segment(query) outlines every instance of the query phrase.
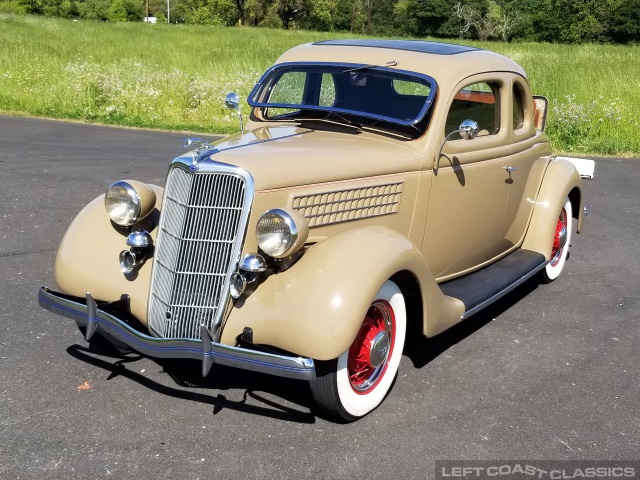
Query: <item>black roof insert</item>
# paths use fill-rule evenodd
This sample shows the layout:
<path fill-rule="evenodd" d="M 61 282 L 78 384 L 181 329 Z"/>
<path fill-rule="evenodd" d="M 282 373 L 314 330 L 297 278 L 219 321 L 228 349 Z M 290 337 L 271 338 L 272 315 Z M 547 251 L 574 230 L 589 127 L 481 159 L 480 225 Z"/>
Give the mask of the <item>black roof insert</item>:
<path fill-rule="evenodd" d="M 352 46 L 357 47 L 367 47 L 384 48 L 442 55 L 450 55 L 480 50 L 479 48 L 462 45 L 438 42 L 431 42 L 419 40 L 388 40 L 366 39 L 341 39 L 337 40 L 328 40 L 315 42 L 314 45 Z"/>

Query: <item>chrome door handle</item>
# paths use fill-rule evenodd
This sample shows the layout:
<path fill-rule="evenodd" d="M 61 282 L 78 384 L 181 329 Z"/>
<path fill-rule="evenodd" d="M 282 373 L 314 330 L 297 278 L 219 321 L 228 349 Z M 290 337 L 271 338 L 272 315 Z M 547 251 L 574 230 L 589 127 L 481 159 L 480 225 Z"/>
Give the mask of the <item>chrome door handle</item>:
<path fill-rule="evenodd" d="M 517 170 L 517 167 L 509 166 L 505 166 L 507 167 L 502 167 L 508 172 L 512 172 Z"/>

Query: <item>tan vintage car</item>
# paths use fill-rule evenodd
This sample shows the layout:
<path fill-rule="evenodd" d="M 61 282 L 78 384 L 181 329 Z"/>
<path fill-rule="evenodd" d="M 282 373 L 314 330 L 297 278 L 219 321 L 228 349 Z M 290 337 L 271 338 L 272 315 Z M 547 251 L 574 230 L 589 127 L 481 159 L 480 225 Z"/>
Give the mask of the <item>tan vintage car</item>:
<path fill-rule="evenodd" d="M 243 129 L 237 95 L 227 96 L 227 105 L 239 111 L 242 132 L 210 145 L 198 139 L 186 139 L 196 149 L 172 160 L 164 188 L 130 180 L 117 181 L 81 211 L 69 228 L 56 255 L 55 279 L 63 294 L 43 286 L 38 295 L 42 307 L 75 320 L 88 341 L 105 341 L 157 358 L 200 359 L 205 377 L 215 363 L 309 382 L 318 407 L 347 422 L 368 414 L 384 400 L 397 374 L 407 333 L 417 331 L 430 338 L 472 315 L 532 277 L 549 283 L 565 268 L 571 232 L 582 228 L 583 204 L 580 175 L 570 161 L 554 158 L 544 128 L 547 100 L 532 96 L 524 70 L 502 55 L 467 46 L 421 41 L 360 39 L 324 41 L 299 46 L 284 53 L 260 79 L 248 98 L 251 118 Z M 92 244 L 91 257 L 76 254 Z"/>

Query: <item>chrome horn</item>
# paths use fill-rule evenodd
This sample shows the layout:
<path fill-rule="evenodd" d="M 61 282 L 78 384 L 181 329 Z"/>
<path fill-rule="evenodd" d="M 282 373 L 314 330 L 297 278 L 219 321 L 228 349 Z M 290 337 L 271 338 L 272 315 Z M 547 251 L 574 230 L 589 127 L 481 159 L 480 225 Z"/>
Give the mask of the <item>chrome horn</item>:
<path fill-rule="evenodd" d="M 121 273 L 128 274 L 143 263 L 147 256 L 149 248 L 152 244 L 152 239 L 150 234 L 146 230 L 133 232 L 128 235 L 126 243 L 130 248 L 129 250 L 123 250 L 119 256 Z"/>

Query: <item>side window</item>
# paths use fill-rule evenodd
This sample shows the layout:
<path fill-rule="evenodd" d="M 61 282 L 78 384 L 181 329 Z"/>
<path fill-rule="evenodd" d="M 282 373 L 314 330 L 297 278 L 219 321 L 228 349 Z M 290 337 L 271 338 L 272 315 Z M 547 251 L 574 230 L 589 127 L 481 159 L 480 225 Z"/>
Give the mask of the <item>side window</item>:
<path fill-rule="evenodd" d="M 516 130 L 522 128 L 524 124 L 524 95 L 521 87 L 518 83 L 514 83 L 513 88 L 513 129 Z"/>
<path fill-rule="evenodd" d="M 269 98 L 270 103 L 300 104 L 302 101 L 304 89 L 306 74 L 302 72 L 288 72 L 283 74 L 273 89 Z"/>
<path fill-rule="evenodd" d="M 500 129 L 500 107 L 499 103 L 500 95 L 500 85 L 496 82 L 483 82 L 468 85 L 461 89 L 455 96 L 448 113 L 445 128 L 446 135 L 458 129 L 460 124 L 465 120 L 473 120 L 478 123 L 479 129 L 479 136 L 490 135 L 494 135 L 498 133 Z"/>
<path fill-rule="evenodd" d="M 295 105 L 303 103 L 302 102 L 306 77 L 306 73 L 300 72 L 285 72 L 280 78 L 269 95 L 269 103 L 291 104 Z M 268 117 L 273 117 L 299 111 L 295 109 L 274 108 L 268 108 L 267 113 Z"/>
<path fill-rule="evenodd" d="M 319 102 L 319 106 L 323 106 L 330 107 L 334 106 L 336 101 L 336 93 L 335 82 L 332 74 L 324 73 L 322 76 L 320 89 Z"/>
<path fill-rule="evenodd" d="M 401 95 L 405 95 L 420 96 L 425 98 L 429 95 L 430 91 L 430 87 L 426 85 L 412 81 L 401 80 L 397 79 L 393 79 L 392 84 L 393 89 L 395 93 Z"/>

